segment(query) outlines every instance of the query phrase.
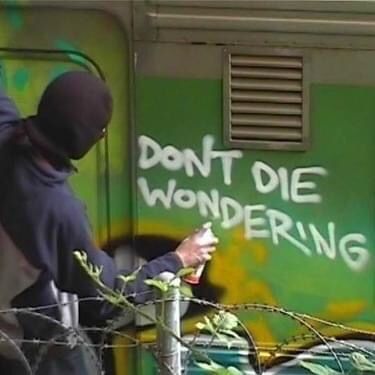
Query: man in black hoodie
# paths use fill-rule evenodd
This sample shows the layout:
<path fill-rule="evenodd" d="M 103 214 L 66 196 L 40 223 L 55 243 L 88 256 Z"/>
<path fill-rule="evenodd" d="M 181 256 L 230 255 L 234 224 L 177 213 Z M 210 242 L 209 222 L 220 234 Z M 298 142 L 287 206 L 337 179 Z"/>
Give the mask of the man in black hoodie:
<path fill-rule="evenodd" d="M 36 115 L 25 119 L 20 119 L 15 105 L 0 90 L 0 170 L 2 174 L 2 183 L 0 187 L 0 311 L 10 308 L 45 307 L 41 312 L 51 318 L 61 321 L 61 312 L 56 306 L 56 290 L 77 294 L 81 298 L 98 296 L 97 288 L 74 257 L 73 252 L 78 249 L 86 251 L 90 263 L 103 268 L 101 279 L 109 288 L 121 288 L 118 274 L 128 274 L 130 270 L 117 270 L 112 259 L 94 245 L 83 205 L 74 195 L 66 180 L 73 170 L 70 160 L 79 160 L 103 137 L 112 114 L 112 99 L 108 88 L 104 82 L 88 72 L 77 71 L 65 73 L 49 84 L 41 98 Z M 194 234 L 180 244 L 177 249 L 144 265 L 139 272 L 135 281 L 126 286 L 124 293 L 140 295 L 134 299 L 137 304 L 143 302 L 153 296 L 143 280 L 152 278 L 165 271 L 175 273 L 183 267 L 194 267 L 208 260 L 211 252 L 215 250 L 216 241 L 208 246 L 197 245 Z M 0 332 L 14 339 L 22 340 L 49 339 L 56 333 L 52 323 L 23 314 L 0 313 Z M 65 353 L 41 365 L 39 374 L 87 374 L 71 353 L 67 348 Z M 0 344 L 0 374 L 20 374 L 19 352 L 8 344 Z M 93 315 L 81 317 L 81 321 L 104 321 L 115 314 L 115 309 L 106 303 L 94 301 L 91 309 L 85 309 L 85 313 Z M 36 347 L 21 347 L 31 361 L 35 359 Z"/>

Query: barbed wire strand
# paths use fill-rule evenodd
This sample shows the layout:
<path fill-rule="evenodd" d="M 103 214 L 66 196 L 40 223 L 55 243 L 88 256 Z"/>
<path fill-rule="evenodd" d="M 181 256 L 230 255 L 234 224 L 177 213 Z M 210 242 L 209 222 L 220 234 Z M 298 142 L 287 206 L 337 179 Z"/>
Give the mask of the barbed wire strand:
<path fill-rule="evenodd" d="M 187 301 L 208 307 L 214 310 L 232 312 L 236 314 L 241 311 L 255 311 L 279 314 L 294 321 L 306 329 L 308 333 L 292 336 L 277 344 L 264 342 L 256 342 L 245 324 L 238 318 L 250 344 L 247 354 L 254 355 L 256 361 L 255 365 L 258 373 L 262 373 L 262 368 L 267 368 L 276 356 L 286 358 L 296 358 L 304 354 L 322 358 L 333 358 L 337 364 L 341 373 L 345 374 L 341 361 L 350 359 L 351 353 L 336 352 L 337 348 L 333 347 L 332 344 L 339 345 L 353 351 L 360 352 L 370 357 L 375 357 L 375 353 L 361 346 L 323 334 L 309 322 L 316 322 L 324 326 L 339 328 L 341 331 L 365 335 L 369 337 L 375 337 L 375 332 L 349 327 L 343 324 L 330 321 L 303 313 L 290 311 L 276 306 L 255 303 L 233 304 L 222 304 L 196 298 L 182 297 L 181 302 Z M 99 374 L 104 374 L 103 363 L 103 351 L 108 348 L 130 348 L 140 346 L 151 352 L 157 362 L 172 374 L 172 369 L 167 367 L 167 365 L 155 350 L 155 345 L 143 342 L 135 337 L 113 328 L 121 324 L 121 320 L 117 318 L 108 321 L 105 327 L 81 327 L 77 329 L 68 327 L 57 320 L 43 313 L 44 310 L 64 305 L 68 305 L 72 302 L 33 307 L 23 308 L 0 309 L 0 314 L 22 314 L 46 321 L 54 325 L 62 331 L 46 339 L 16 339 L 11 337 L 5 332 L 0 329 L 0 341 L 9 344 L 14 351 L 28 375 L 32 375 L 37 372 L 52 346 L 71 346 L 73 341 L 87 352 Z M 313 340 L 315 337 L 323 345 L 321 349 L 295 348 L 288 347 L 294 342 Z M 40 346 L 32 366 L 20 346 L 27 343 Z M 86 340 L 82 335 L 97 331 L 101 338 L 98 343 L 94 344 Z M 122 344 L 107 344 L 109 335 L 126 339 L 130 343 Z M 79 299 L 80 304 L 91 301 L 105 301 L 104 297 L 88 297 Z M 267 351 L 269 356 L 262 366 L 259 357 L 259 351 Z M 209 349 L 214 343 L 214 335 L 204 346 L 206 353 L 209 358 Z M 172 299 L 155 299 L 142 305 L 154 304 L 167 301 Z M 192 351 L 188 350 L 184 359 L 186 369 L 188 365 Z M 195 347 L 196 342 L 199 335 L 199 330 L 188 343 Z M 150 292 L 131 293 L 127 297 L 132 298 Z M 154 323 L 158 321 L 150 319 Z"/>

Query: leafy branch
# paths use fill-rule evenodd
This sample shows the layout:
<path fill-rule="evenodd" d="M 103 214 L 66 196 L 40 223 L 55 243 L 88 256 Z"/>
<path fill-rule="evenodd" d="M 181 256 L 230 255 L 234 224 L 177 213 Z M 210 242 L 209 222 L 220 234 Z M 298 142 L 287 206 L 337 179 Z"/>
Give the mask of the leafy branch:
<path fill-rule="evenodd" d="M 213 339 L 217 338 L 219 340 L 226 343 L 229 350 L 234 339 L 242 339 L 235 331 L 239 324 L 238 318 L 233 314 L 229 312 L 224 311 L 220 311 L 211 318 L 204 316 L 204 322 L 200 322 L 196 324 L 196 328 L 201 331 L 205 331 L 211 334 Z"/>
<path fill-rule="evenodd" d="M 189 350 L 195 358 L 197 364 L 203 369 L 213 374 L 220 375 L 242 375 L 242 372 L 233 367 L 226 368 L 214 362 L 205 354 L 195 348 L 194 346 L 183 340 L 166 326 L 160 317 L 156 318 L 146 313 L 129 300 L 123 293 L 126 284 L 135 280 L 140 269 L 139 269 L 128 275 L 119 275 L 118 278 L 123 282 L 123 286 L 121 290 L 114 290 L 106 286 L 101 280 L 101 274 L 104 268 L 93 265 L 88 261 L 87 254 L 82 251 L 75 251 L 74 255 L 82 267 L 98 287 L 98 292 L 104 300 L 121 309 L 129 309 L 155 324 L 157 328 L 162 329 L 170 335 Z M 187 267 L 179 271 L 171 281 L 164 281 L 156 279 L 148 279 L 144 281 L 146 285 L 153 287 L 161 291 L 163 297 L 173 286 L 173 281 L 178 278 L 182 278 L 195 270 Z M 225 334 L 227 336 L 233 324 L 233 319 L 227 316 L 216 317 L 213 323 L 217 327 L 224 323 L 223 329 L 229 331 Z M 179 288 L 184 295 L 189 294 L 185 285 Z M 224 335 L 224 332 L 218 332 L 216 334 Z"/>
<path fill-rule="evenodd" d="M 371 362 L 366 356 L 357 352 L 353 352 L 350 357 L 350 362 L 352 366 L 352 369 L 348 370 L 347 374 L 353 375 L 358 374 L 358 375 L 367 373 L 371 374 L 375 374 L 375 362 Z M 329 367 L 314 363 L 302 361 L 301 366 L 305 368 L 315 375 L 337 375 L 342 374 Z"/>
<path fill-rule="evenodd" d="M 114 290 L 106 286 L 101 279 L 103 268 L 89 263 L 86 252 L 76 251 L 74 254 L 82 267 L 98 287 L 98 293 L 104 300 L 121 309 L 128 309 L 151 322 L 160 330 L 164 331 L 182 345 L 187 348 L 195 363 L 203 370 L 211 374 L 222 375 L 240 375 L 244 373 L 232 366 L 225 367 L 213 361 L 207 353 L 194 347 L 194 340 L 187 342 L 177 335 L 163 322 L 165 302 L 169 299 L 171 288 L 178 288 L 181 294 L 191 300 L 195 300 L 188 285 L 182 282 L 178 287 L 173 281 L 178 278 L 182 279 L 195 270 L 190 268 L 180 270 L 172 280 L 164 281 L 157 278 L 145 280 L 144 283 L 150 287 L 157 289 L 161 295 L 161 299 L 155 302 L 161 303 L 161 314 L 156 318 L 146 313 L 131 301 L 130 296 L 126 296 L 124 292 L 128 284 L 136 280 L 140 268 L 128 275 L 119 275 L 118 279 L 122 281 L 122 288 Z M 212 335 L 207 347 L 211 345 L 215 339 L 225 344 L 229 350 L 234 342 L 241 339 L 246 340 L 238 334 L 239 330 L 243 331 L 250 339 L 255 347 L 252 337 L 247 328 L 233 313 L 229 312 L 229 308 L 233 310 L 240 308 L 235 305 L 229 307 L 224 305 L 212 304 L 219 311 L 211 316 L 204 316 L 202 321 L 195 324 L 198 332 L 206 332 Z M 350 357 L 352 368 L 345 373 L 338 359 L 337 355 L 327 342 L 328 348 L 340 366 L 340 372 L 330 367 L 315 363 L 302 361 L 300 365 L 315 375 L 363 375 L 375 373 L 375 363 L 368 358 L 372 354 L 356 352 L 352 353 Z M 262 308 L 266 311 L 276 311 L 294 319 L 310 330 L 326 344 L 326 339 L 302 318 L 313 318 L 308 316 L 295 314 L 290 312 L 265 305 L 254 305 L 255 308 Z M 262 368 L 258 360 L 258 370 Z"/>

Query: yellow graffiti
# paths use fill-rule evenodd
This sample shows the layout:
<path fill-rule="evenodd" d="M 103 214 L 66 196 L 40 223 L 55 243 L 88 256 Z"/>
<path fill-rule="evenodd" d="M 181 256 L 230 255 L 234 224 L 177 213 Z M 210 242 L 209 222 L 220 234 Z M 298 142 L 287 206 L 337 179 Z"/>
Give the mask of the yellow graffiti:
<path fill-rule="evenodd" d="M 323 314 L 323 317 L 328 320 L 342 321 L 354 318 L 364 311 L 368 306 L 368 302 L 361 300 L 353 300 L 355 301 L 336 302 L 332 302 L 327 305 L 326 310 Z"/>
<path fill-rule="evenodd" d="M 244 242 L 243 235 L 236 230 L 233 234 L 233 243 L 237 245 L 224 249 L 219 246 L 217 253 L 213 258 L 210 269 L 209 279 L 213 284 L 225 287 L 225 294 L 221 302 L 224 303 L 237 303 L 252 302 L 265 303 L 276 306 L 277 302 L 270 288 L 262 281 L 253 277 L 243 268 L 244 262 L 244 254 L 248 253 L 253 263 L 262 264 L 266 263 L 267 259 L 267 249 L 258 241 Z M 245 247 L 249 251 L 243 252 Z M 232 288 L 227 288 L 229 284 Z M 231 272 L 228 271 L 230 267 Z"/>
<path fill-rule="evenodd" d="M 272 347 L 276 345 L 278 341 L 272 333 L 267 322 L 264 318 L 257 318 L 259 319 L 249 321 L 246 324 L 247 329 L 250 331 L 258 346 L 265 348 Z"/>

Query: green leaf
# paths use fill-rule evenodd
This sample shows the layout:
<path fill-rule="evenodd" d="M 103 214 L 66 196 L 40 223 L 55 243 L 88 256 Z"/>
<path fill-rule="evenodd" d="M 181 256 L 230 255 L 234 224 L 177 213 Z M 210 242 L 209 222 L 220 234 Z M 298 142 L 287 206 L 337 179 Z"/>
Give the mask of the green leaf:
<path fill-rule="evenodd" d="M 178 278 L 182 278 L 195 272 L 195 269 L 190 267 L 188 268 L 184 268 L 180 270 L 176 273 L 176 277 Z"/>
<path fill-rule="evenodd" d="M 99 278 L 103 270 L 103 266 L 99 266 L 101 267 L 94 265 L 94 266 L 93 270 L 94 268 L 93 275 L 98 278 Z"/>
<path fill-rule="evenodd" d="M 241 339 L 241 336 L 239 335 L 235 332 L 231 330 L 230 330 L 222 329 L 224 330 L 220 330 L 220 334 L 221 333 L 228 336 L 239 339 Z"/>
<path fill-rule="evenodd" d="M 87 261 L 87 254 L 85 252 L 78 250 L 76 251 L 73 252 L 73 253 L 77 260 L 82 264 L 82 263 L 86 263 Z"/>
<path fill-rule="evenodd" d="M 199 322 L 195 325 L 198 330 L 203 331 L 201 330 L 207 331 L 219 340 L 227 345 L 228 349 L 232 346 L 233 342 L 233 338 L 242 338 L 238 334 L 230 330 L 226 329 L 220 329 L 221 326 L 216 325 L 221 322 L 216 313 L 214 319 L 216 318 L 215 322 L 211 321 L 209 317 L 204 316 L 204 322 Z M 233 324 L 229 324 L 229 326 L 233 326 Z M 237 323 L 237 317 L 236 320 Z"/>
<path fill-rule="evenodd" d="M 243 375 L 243 373 L 241 371 L 234 367 L 231 366 L 227 368 L 228 374 L 229 375 Z"/>
<path fill-rule="evenodd" d="M 150 279 L 148 279 L 143 282 L 147 285 L 152 286 L 160 290 L 164 293 L 168 291 L 169 285 L 168 283 L 160 280 Z"/>
<path fill-rule="evenodd" d="M 375 363 L 370 361 L 367 357 L 360 353 L 353 353 L 351 356 L 351 360 L 354 367 L 360 371 L 370 371 L 375 372 Z"/>
<path fill-rule="evenodd" d="M 217 331 L 214 335 L 215 338 L 216 336 L 218 340 L 226 344 L 226 345 L 229 350 L 232 346 L 233 342 L 233 340 L 226 335 L 222 334 L 218 332 Z"/>
<path fill-rule="evenodd" d="M 189 297 L 189 298 L 193 297 L 193 294 L 190 287 L 186 285 L 182 285 L 179 289 L 181 294 L 185 297 Z"/>
<path fill-rule="evenodd" d="M 195 324 L 195 326 L 198 330 L 202 330 L 205 329 L 206 325 L 204 323 L 200 322 L 199 322 Z"/>
<path fill-rule="evenodd" d="M 206 316 L 204 316 L 205 325 L 205 329 L 210 332 L 214 334 L 215 333 L 215 329 L 212 323 L 211 324 L 211 320 Z"/>
<path fill-rule="evenodd" d="M 244 375 L 241 371 L 236 368 L 232 366 L 226 368 L 213 361 L 209 362 L 211 363 L 197 362 L 196 361 L 196 365 L 206 371 L 213 374 L 218 375 Z"/>
<path fill-rule="evenodd" d="M 237 316 L 231 313 L 223 311 L 220 311 L 216 314 L 215 314 L 212 320 L 214 325 L 220 328 L 221 329 L 231 330 L 237 327 L 238 325 L 238 320 Z"/>
<path fill-rule="evenodd" d="M 316 375 L 341 375 L 341 373 L 334 370 L 326 366 L 324 366 L 317 364 L 309 362 L 301 361 L 300 364 L 303 367 L 307 369 L 311 372 Z"/>
<path fill-rule="evenodd" d="M 135 280 L 136 278 L 136 276 L 130 275 L 118 275 L 117 278 L 121 280 L 124 284 L 126 284 Z"/>
<path fill-rule="evenodd" d="M 218 373 L 218 371 L 224 369 L 223 367 L 215 362 L 211 361 L 210 363 L 198 362 L 196 362 L 196 365 L 204 370 L 215 373 Z"/>
<path fill-rule="evenodd" d="M 135 271 L 128 275 L 119 275 L 118 278 L 124 282 L 126 284 L 135 280 L 141 268 L 140 266 L 139 268 L 135 270 Z"/>
<path fill-rule="evenodd" d="M 230 373 L 228 369 L 224 368 L 220 369 L 214 372 L 215 375 L 230 375 Z"/>

